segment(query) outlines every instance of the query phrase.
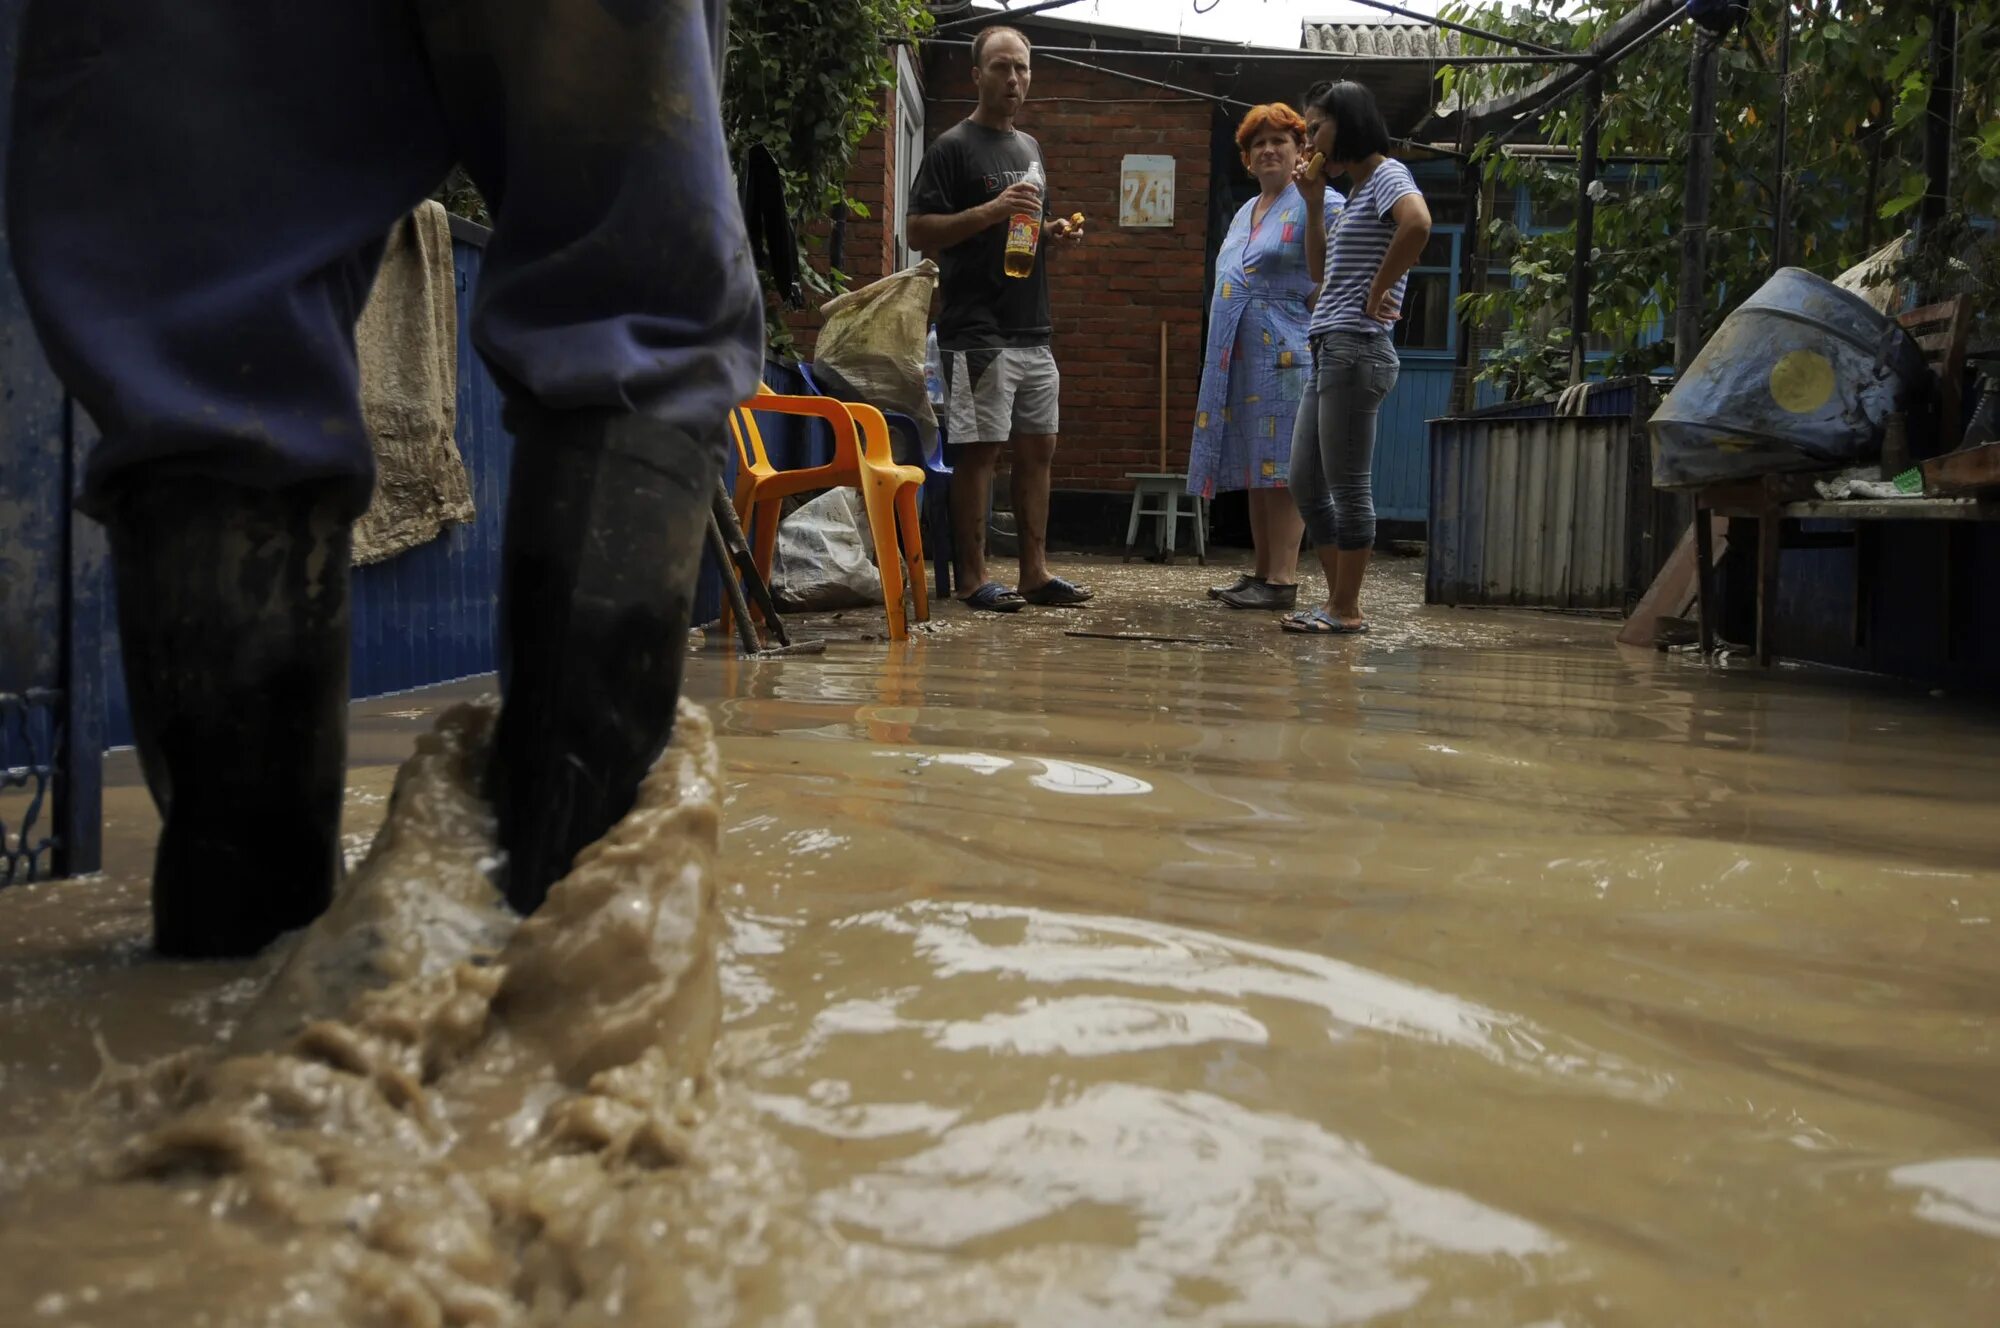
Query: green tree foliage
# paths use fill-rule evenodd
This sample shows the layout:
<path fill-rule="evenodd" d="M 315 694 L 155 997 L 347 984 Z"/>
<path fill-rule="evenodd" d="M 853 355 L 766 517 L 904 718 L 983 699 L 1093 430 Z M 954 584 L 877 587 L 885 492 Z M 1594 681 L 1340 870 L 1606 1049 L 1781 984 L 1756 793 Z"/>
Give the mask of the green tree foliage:
<path fill-rule="evenodd" d="M 817 270 L 807 259 L 804 228 L 844 210 L 851 216 L 868 217 L 867 206 L 849 196 L 844 185 L 856 147 L 886 120 L 885 92 L 896 83 L 896 47 L 928 32 L 934 23 L 924 0 L 735 0 L 731 9 L 730 41 L 723 96 L 723 119 L 734 159 L 740 165 L 753 145 L 767 147 L 783 172 L 788 210 L 799 235 L 799 268 L 810 295 L 826 297 L 846 288 L 847 276 L 838 270 Z M 772 319 L 773 337 L 783 341 L 782 322 Z"/>
<path fill-rule="evenodd" d="M 1922 132 L 1930 95 L 1931 6 L 1919 0 L 1784 0 L 1753 6 L 1753 18 L 1722 47 L 1718 85 L 1718 127 L 1704 335 L 1766 279 L 1772 263 L 1779 98 L 1787 107 L 1788 262 L 1832 277 L 1907 229 L 1923 196 Z M 1641 372 L 1673 361 L 1672 344 L 1638 345 L 1648 328 L 1673 330 L 1689 120 L 1687 90 L 1696 29 L 1684 22 L 1625 60 L 1608 79 L 1599 126 L 1601 155 L 1663 158 L 1662 164 L 1636 167 L 1626 183 L 1609 179 L 1596 211 L 1590 317 L 1593 332 L 1609 344 L 1611 373 Z M 1950 280 L 1995 314 L 1996 241 L 1964 220 L 2000 216 L 2000 0 L 1959 0 L 1959 97 L 1950 224 L 1935 229 L 1930 245 L 1901 268 L 1929 294 Z M 1508 330 L 1481 376 L 1523 395 L 1566 382 L 1573 227 L 1523 236 L 1508 217 L 1487 222 L 1494 263 L 1513 275 L 1465 298 L 1470 316 Z M 1639 0 L 1484 0 L 1447 6 L 1447 17 L 1565 49 L 1581 49 Z M 1503 195 L 1524 183 L 1540 205 L 1559 207 L 1576 198 L 1576 165 L 1505 155 L 1489 141 L 1480 147 L 1482 170 Z M 1460 78 L 1478 79 L 1471 101 L 1531 83 L 1547 69 L 1445 70 L 1444 95 L 1455 98 Z M 1553 110 L 1536 138 L 1573 149 L 1581 144 L 1584 107 L 1575 96 Z M 1791 73 L 1780 80 L 1777 24 L 1791 23 Z M 1472 53 L 1494 49 L 1472 40 Z"/>

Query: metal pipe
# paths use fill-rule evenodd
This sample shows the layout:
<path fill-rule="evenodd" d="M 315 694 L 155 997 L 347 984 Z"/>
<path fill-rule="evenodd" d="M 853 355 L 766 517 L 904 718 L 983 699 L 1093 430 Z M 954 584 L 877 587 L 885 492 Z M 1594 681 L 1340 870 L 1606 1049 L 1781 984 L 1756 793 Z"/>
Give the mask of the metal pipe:
<path fill-rule="evenodd" d="M 1136 57 L 1191 61 L 1372 63 L 1378 65 L 1473 65 L 1538 66 L 1550 64 L 1592 64 L 1594 57 L 1556 53 L 1545 56 L 1439 56 L 1433 57 L 1381 56 L 1364 53 L 1305 50 L 1295 52 L 1260 49 L 1230 50 L 1124 49 L 1039 45 L 1032 48 L 1036 54 L 1064 54 L 1103 57 Z M 954 38 L 941 39 L 919 38 L 915 41 L 927 46 L 971 47 L 972 39 Z"/>
<path fill-rule="evenodd" d="M 1772 268 L 1773 272 L 1787 265 L 1790 239 L 1788 168 L 1788 117 L 1791 29 L 1790 0 L 1782 0 L 1777 9 L 1779 26 L 1778 76 L 1779 94 L 1776 117 L 1776 156 L 1774 174 L 1774 235 Z"/>
<path fill-rule="evenodd" d="M 708 541 L 722 575 L 725 591 L 742 651 L 747 656 L 756 656 L 760 647 L 743 588 L 722 531 L 712 511 L 708 523 Z"/>
<path fill-rule="evenodd" d="M 1921 235 L 1930 233 L 1944 219 L 1948 210 L 1951 174 L 1952 132 L 1956 109 L 1957 25 L 1956 7 L 1952 0 L 1936 0 L 1933 6 L 1933 32 L 1930 63 L 1930 95 L 1925 117 L 1923 152 L 1926 186 L 1917 225 Z"/>
<path fill-rule="evenodd" d="M 1698 28 L 1689 81 L 1690 124 L 1681 233 L 1681 263 L 1675 327 L 1676 373 L 1684 373 L 1698 352 L 1702 339 L 1707 283 L 1707 243 L 1713 182 L 1719 40 L 1706 30 Z"/>
<path fill-rule="evenodd" d="M 1130 73 L 1123 70 L 1057 55 L 1046 55 L 1054 62 L 1091 70 L 1136 83 L 1178 93 L 1191 98 L 1210 102 L 1216 105 L 1249 109 L 1253 104 L 1217 94 L 1204 92 Z"/>
<path fill-rule="evenodd" d="M 1571 162 L 1578 160 L 1578 152 L 1557 145 L 1509 144 L 1501 148 L 1502 156 L 1540 161 Z M 1664 155 L 1600 153 L 1597 158 L 1599 166 L 1618 164 L 1643 165 L 1661 165 L 1669 163 L 1673 158 Z"/>
<path fill-rule="evenodd" d="M 1685 6 L 1676 6 L 1651 26 L 1628 42 L 1601 52 L 1588 69 L 1561 72 L 1549 76 L 1538 106 L 1526 112 L 1496 138 L 1496 145 L 1504 145 L 1512 136 L 1533 125 L 1540 111 L 1576 90 L 1589 76 L 1591 70 L 1608 71 L 1627 56 L 1646 45 L 1668 28 L 1686 16 Z"/>
<path fill-rule="evenodd" d="M 1456 22 L 1421 13 L 1384 0 L 1355 0 L 1355 2 L 1385 12 L 1417 20 L 1427 26 L 1447 29 L 1497 44 L 1546 56 L 1563 54 L 1551 48 L 1532 42 L 1503 36 Z"/>
<path fill-rule="evenodd" d="M 1594 70 L 1586 81 L 1584 96 L 1585 123 L 1579 155 L 1575 250 L 1573 259 L 1570 364 L 1570 385 L 1583 383 L 1589 327 L 1589 301 L 1593 271 L 1595 203 L 1593 191 L 1597 178 L 1597 153 L 1603 94 L 1603 75 Z"/>

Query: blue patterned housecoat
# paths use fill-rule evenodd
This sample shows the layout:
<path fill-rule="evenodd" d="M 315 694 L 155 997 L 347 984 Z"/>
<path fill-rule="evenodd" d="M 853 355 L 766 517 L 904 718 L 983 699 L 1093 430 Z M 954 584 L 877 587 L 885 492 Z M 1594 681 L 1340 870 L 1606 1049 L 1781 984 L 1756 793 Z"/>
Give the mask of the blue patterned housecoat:
<path fill-rule="evenodd" d="M 1221 247 L 1189 466 L 1188 491 L 1209 498 L 1219 491 L 1287 486 L 1295 414 L 1311 364 L 1307 332 L 1315 290 L 1306 269 L 1304 201 L 1295 185 L 1287 188 L 1253 229 L 1252 220 L 1259 199 L 1252 199 L 1239 210 Z M 1345 201 L 1340 193 L 1328 189 L 1325 201 L 1325 225 L 1330 235 Z"/>

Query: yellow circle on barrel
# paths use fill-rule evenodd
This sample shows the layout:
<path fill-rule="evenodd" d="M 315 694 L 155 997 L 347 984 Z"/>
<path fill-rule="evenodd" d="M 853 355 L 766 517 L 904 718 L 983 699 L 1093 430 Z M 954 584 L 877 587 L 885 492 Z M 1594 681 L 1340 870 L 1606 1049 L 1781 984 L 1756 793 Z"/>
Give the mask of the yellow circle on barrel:
<path fill-rule="evenodd" d="M 1818 411 L 1833 395 L 1835 383 L 1833 366 L 1823 354 L 1809 350 L 1796 350 L 1781 357 L 1773 367 L 1769 377 L 1770 392 L 1779 406 L 1793 413 L 1804 414 Z"/>

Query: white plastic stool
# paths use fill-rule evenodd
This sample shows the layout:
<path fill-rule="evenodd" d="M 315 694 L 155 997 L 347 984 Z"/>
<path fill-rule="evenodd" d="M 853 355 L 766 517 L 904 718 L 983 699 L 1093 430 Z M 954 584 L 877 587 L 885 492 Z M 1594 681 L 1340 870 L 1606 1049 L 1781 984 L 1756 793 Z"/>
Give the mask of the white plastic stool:
<path fill-rule="evenodd" d="M 1155 517 L 1161 519 L 1164 561 L 1171 564 L 1175 552 L 1178 522 L 1185 519 L 1193 523 L 1194 542 L 1198 560 L 1204 566 L 1206 562 L 1207 500 L 1186 491 L 1187 476 L 1183 474 L 1129 473 L 1125 477 L 1133 482 L 1133 499 L 1123 559 L 1129 563 L 1135 550 L 1142 517 Z M 1147 505 L 1148 498 L 1161 499 L 1157 505 Z"/>

